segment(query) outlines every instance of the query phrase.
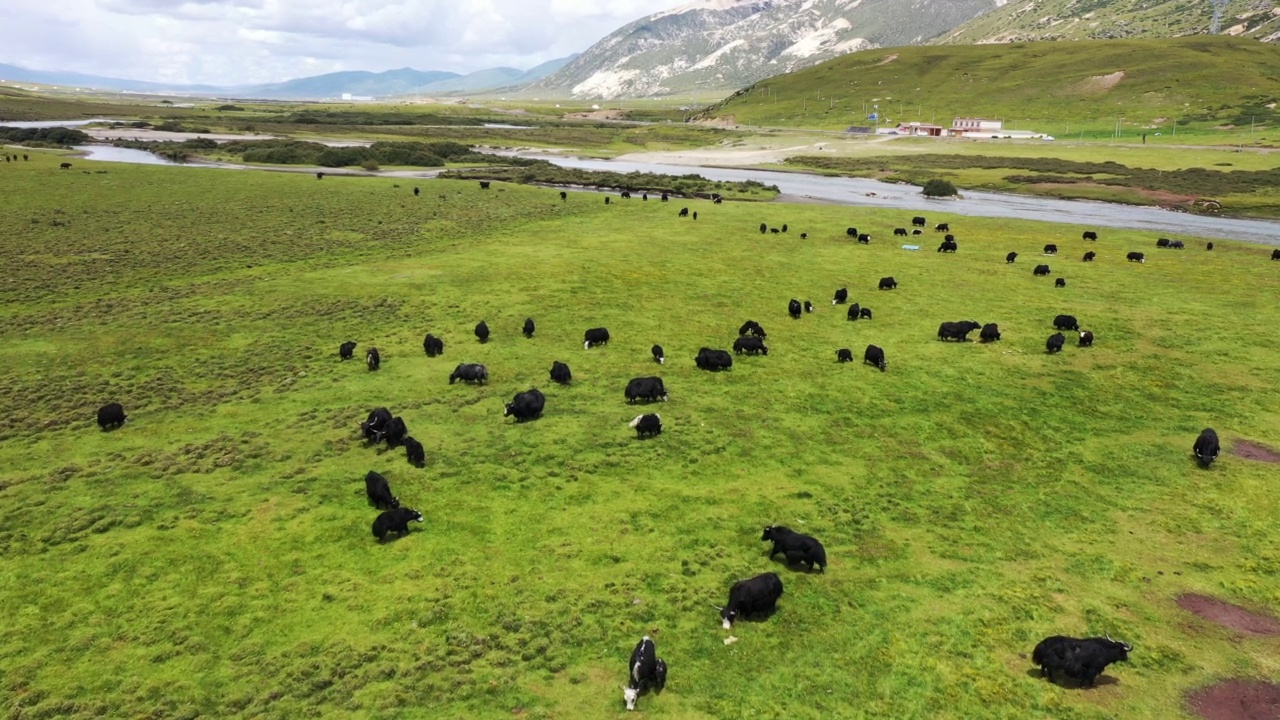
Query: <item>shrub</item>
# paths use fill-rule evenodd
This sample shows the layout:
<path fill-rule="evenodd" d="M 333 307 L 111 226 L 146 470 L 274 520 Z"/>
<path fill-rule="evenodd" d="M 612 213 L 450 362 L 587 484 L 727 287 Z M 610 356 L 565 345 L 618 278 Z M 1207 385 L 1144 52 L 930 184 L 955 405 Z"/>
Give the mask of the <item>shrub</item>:
<path fill-rule="evenodd" d="M 927 180 L 922 189 L 923 194 L 927 197 L 950 197 L 958 195 L 958 191 L 950 181 L 938 178 Z"/>
<path fill-rule="evenodd" d="M 379 163 L 376 160 L 369 158 L 360 163 L 361 168 L 367 171 L 376 171 L 380 169 Z"/>

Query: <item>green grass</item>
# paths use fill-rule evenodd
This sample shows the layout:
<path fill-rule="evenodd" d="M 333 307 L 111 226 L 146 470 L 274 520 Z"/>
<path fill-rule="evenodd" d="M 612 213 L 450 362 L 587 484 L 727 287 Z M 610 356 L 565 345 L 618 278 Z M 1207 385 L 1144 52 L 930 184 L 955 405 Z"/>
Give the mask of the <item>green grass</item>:
<path fill-rule="evenodd" d="M 729 119 L 744 125 L 797 127 L 842 130 L 849 126 L 874 124 L 865 117 L 878 104 L 881 121 L 933 121 L 949 127 L 954 117 L 1002 118 L 1008 127 L 1053 132 L 1067 124 L 1094 140 L 1111 138 L 1119 120 L 1128 138 L 1145 130 L 1170 135 L 1175 122 L 1184 141 L 1194 134 L 1220 142 L 1239 142 L 1248 137 L 1250 123 L 1261 124 L 1274 147 L 1279 116 L 1273 104 L 1280 95 L 1280 80 L 1273 71 L 1280 63 L 1280 47 L 1251 40 L 1197 36 L 1171 39 L 1022 43 L 992 45 L 900 47 L 855 52 L 810 68 L 762 80 L 704 111 L 702 116 Z M 1123 70 L 1123 78 L 1109 89 L 1095 79 Z M 1235 125 L 1233 133 L 1211 129 L 1223 125 Z"/>
<path fill-rule="evenodd" d="M 95 164 L 57 171 L 58 156 L 38 152 L 30 163 L 0 165 L 0 401 L 0 694 L 12 717 L 621 718 L 626 655 L 641 634 L 652 634 L 672 670 L 666 692 L 639 705 L 652 717 L 1181 718 L 1183 692 L 1223 676 L 1277 677 L 1280 639 L 1241 638 L 1178 611 L 1172 598 L 1187 590 L 1280 612 L 1280 536 L 1274 469 L 1225 455 L 1210 472 L 1195 469 L 1188 450 L 1200 428 L 1280 446 L 1276 349 L 1280 268 L 1266 249 L 1219 240 L 1216 251 L 1155 252 L 1151 233 L 1102 230 L 1095 264 L 1079 264 L 1081 228 L 927 213 L 930 222 L 950 221 L 961 245 L 956 256 L 903 252 L 887 233 L 913 213 L 813 206 L 690 203 L 700 220 L 679 220 L 671 203 L 612 203 L 525 186 L 420 180 L 421 198 L 390 180 Z M 1107 633 L 1134 643 L 1132 661 L 1107 671 L 1117 682 L 1084 692 L 1036 679 L 1026 656 L 1043 635 Z M 714 612 L 732 580 L 770 570 L 781 573 L 787 589 L 772 620 L 738 624 L 727 647 Z M 360 480 L 370 468 L 384 473 L 401 499 L 427 516 L 409 537 L 378 546 Z M 759 528 L 771 522 L 802 528 L 824 540 L 831 563 L 826 575 L 795 573 L 765 559 Z M 429 454 L 425 470 L 358 442 L 355 424 L 377 404 L 401 414 Z M 621 389 L 630 377 L 661 373 L 671 393 L 658 439 L 635 441 Z M 769 357 L 738 358 L 731 373 L 700 373 L 689 358 L 700 346 L 727 347 L 747 317 L 769 329 Z M 1043 354 L 1052 316 L 1069 311 L 1097 334 L 1096 348 Z M 936 342 L 937 323 L 964 318 L 1000 323 L 1006 339 L 992 346 Z M 535 384 L 548 394 L 546 417 L 521 426 L 501 418 L 502 402 Z M 336 345 L 349 338 L 384 352 L 381 372 L 337 361 Z M 834 363 L 836 348 L 886 347 L 890 371 Z M 1064 253 L 1048 262 L 1071 283 L 1062 291 L 1029 273 L 1039 247 L 1052 240 Z M 826 299 L 842 285 L 877 317 L 851 324 Z M 447 374 L 464 360 L 490 366 L 488 387 L 449 386 Z M 102 434 L 92 412 L 109 399 L 127 405 L 127 426 Z M 584 352 L 581 331 L 600 324 L 614 332 L 610 345 Z M 572 365 L 574 385 L 554 387 L 545 374 L 555 358 Z M 789 297 L 813 299 L 818 311 L 794 322 L 783 311 Z M 429 360 L 420 351 L 427 330 L 444 338 L 445 356 Z M 865 248 L 843 237 L 850 223 L 877 235 Z M 483 318 L 495 335 L 481 347 L 470 331 Z M 672 361 L 659 369 L 647 352 L 659 341 Z M 791 226 L 787 235 L 759 235 L 760 221 Z M 517 333 L 530 314 L 540 329 L 532 341 Z M 897 292 L 873 290 L 883 274 L 899 279 Z M 1122 261 L 1136 247 L 1149 253 L 1145 266 Z"/>
<path fill-rule="evenodd" d="M 1010 191 L 1143 204 L 1158 204 L 1200 212 L 1200 199 L 1214 199 L 1213 213 L 1280 216 L 1280 171 L 1273 167 L 1255 170 L 1236 168 L 1233 162 L 1216 163 L 1224 167 L 1141 168 L 1128 166 L 1114 161 L 1073 161 L 1055 157 L 1005 154 L 997 155 L 900 154 L 883 156 L 856 157 L 834 154 L 793 156 L 785 161 L 789 166 L 835 173 L 907 181 L 921 186 L 931 178 L 942 177 L 963 186 Z"/>
<path fill-rule="evenodd" d="M 1183 0 L 1042 0 L 1033 5 L 1009 3 L 992 10 L 931 41 L 935 44 L 966 44 L 999 41 L 1112 39 L 1142 37 L 1174 37 L 1208 32 L 1216 3 Z M 1280 29 L 1280 20 L 1272 11 L 1275 4 L 1252 2 L 1248 0 L 1229 0 L 1223 9 L 1221 31 L 1248 38 L 1261 39 Z"/>

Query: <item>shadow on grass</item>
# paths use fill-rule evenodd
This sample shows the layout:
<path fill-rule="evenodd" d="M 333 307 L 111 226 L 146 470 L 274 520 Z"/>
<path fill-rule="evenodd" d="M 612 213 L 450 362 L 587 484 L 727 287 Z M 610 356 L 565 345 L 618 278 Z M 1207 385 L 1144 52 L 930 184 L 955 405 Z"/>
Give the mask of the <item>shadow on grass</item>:
<path fill-rule="evenodd" d="M 1057 673 L 1051 683 L 1065 689 L 1089 690 L 1104 686 L 1119 685 L 1119 679 L 1108 675 L 1098 675 L 1093 686 L 1083 686 L 1078 679 L 1067 676 L 1063 673 Z M 1049 680 L 1047 676 L 1043 676 L 1039 667 L 1033 667 L 1026 671 L 1026 676 L 1038 679 Z"/>

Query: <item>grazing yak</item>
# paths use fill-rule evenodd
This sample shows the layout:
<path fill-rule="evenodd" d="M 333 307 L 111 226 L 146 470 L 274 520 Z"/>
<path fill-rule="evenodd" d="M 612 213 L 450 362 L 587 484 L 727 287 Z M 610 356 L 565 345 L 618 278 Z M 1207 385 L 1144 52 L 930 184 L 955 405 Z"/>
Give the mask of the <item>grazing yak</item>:
<path fill-rule="evenodd" d="M 788 231 L 788 225 L 784 223 L 781 227 L 781 232 L 783 233 L 787 233 Z"/>
<path fill-rule="evenodd" d="M 532 318 L 526 318 L 522 328 L 523 335 L 527 338 L 532 338 L 535 332 L 535 324 Z"/>
<path fill-rule="evenodd" d="M 869 244 L 872 238 L 872 236 L 868 233 L 860 233 L 857 237 L 857 242 L 861 244 Z"/>
<path fill-rule="evenodd" d="M 892 231 L 894 236 L 908 236 L 909 234 L 907 229 L 903 228 L 896 228 Z"/>
<path fill-rule="evenodd" d="M 628 685 L 622 687 L 627 710 L 634 710 L 638 697 L 648 689 L 653 688 L 660 692 L 665 686 L 667 667 L 665 661 L 657 658 L 655 645 L 647 634 L 634 648 L 628 665 L 630 678 Z"/>
<path fill-rule="evenodd" d="M 861 318 L 861 308 L 858 303 L 854 303 L 849 306 L 847 313 L 847 319 L 853 322 Z"/>
<path fill-rule="evenodd" d="M 1078 347 L 1091 347 L 1094 340 L 1094 334 L 1090 331 L 1080 331 L 1079 334 Z"/>
<path fill-rule="evenodd" d="M 379 441 L 386 440 L 389 449 L 399 446 L 408 435 L 407 427 L 403 419 L 399 416 L 394 416 L 383 428 L 379 433 Z"/>
<path fill-rule="evenodd" d="M 719 609 L 723 628 L 729 630 L 736 618 L 772 612 L 775 608 L 777 600 L 783 593 L 783 585 L 777 573 L 768 572 L 751 578 L 738 581 L 731 587 L 727 605 Z"/>
<path fill-rule="evenodd" d="M 381 543 L 389 533 L 395 532 L 398 538 L 409 533 L 408 522 L 423 522 L 423 517 L 421 513 L 411 508 L 399 508 L 383 512 L 376 518 L 372 525 L 373 536 Z"/>
<path fill-rule="evenodd" d="M 808 313 L 812 313 L 814 308 L 812 304 L 809 300 L 805 300 L 803 304 L 804 306 L 804 312 Z"/>
<path fill-rule="evenodd" d="M 391 493 L 388 481 L 385 477 L 374 471 L 369 471 L 366 476 L 366 493 L 369 503 L 376 507 L 381 508 L 395 509 L 400 507 L 399 499 Z"/>
<path fill-rule="evenodd" d="M 953 240 L 944 240 L 936 251 L 940 253 L 946 252 L 951 253 L 955 253 L 958 248 L 957 243 Z"/>
<path fill-rule="evenodd" d="M 685 207 L 678 212 L 678 217 L 688 217 L 689 213 L 689 208 Z"/>
<path fill-rule="evenodd" d="M 887 368 L 887 363 L 885 358 L 885 354 L 883 349 L 873 344 L 869 344 L 864 351 L 864 364 L 870 364 L 878 368 L 881 372 L 885 372 Z"/>
<path fill-rule="evenodd" d="M 665 364 L 665 352 L 662 346 L 656 344 L 651 347 L 651 353 L 655 361 L 660 364 Z"/>
<path fill-rule="evenodd" d="M 422 467 L 425 463 L 425 451 L 421 443 L 413 437 L 405 437 L 402 444 L 406 451 L 406 458 L 409 463 L 416 467 Z"/>
<path fill-rule="evenodd" d="M 370 371 L 377 371 L 380 367 L 380 354 L 376 347 L 370 347 L 366 354 L 366 360 L 367 366 Z"/>
<path fill-rule="evenodd" d="M 1058 252 L 1058 248 L 1056 244 L 1046 244 L 1043 248 L 1044 254 L 1049 255 L 1053 255 Z"/>
<path fill-rule="evenodd" d="M 1167 248 L 1170 246 L 1171 242 L 1168 238 L 1161 238 L 1156 241 L 1156 248 Z"/>
<path fill-rule="evenodd" d="M 1087 251 L 1084 255 L 1082 259 L 1083 262 L 1092 262 L 1096 256 L 1096 252 L 1092 251 Z"/>
<path fill-rule="evenodd" d="M 836 351 L 837 363 L 852 362 L 853 358 L 851 350 L 847 348 L 843 348 Z"/>
<path fill-rule="evenodd" d="M 386 407 L 380 407 L 370 411 L 365 422 L 360 423 L 361 432 L 366 441 L 371 442 L 380 442 L 382 437 L 382 433 L 393 418 L 391 413 Z"/>
<path fill-rule="evenodd" d="M 487 325 L 483 320 L 475 326 L 474 333 L 480 343 L 486 343 L 490 335 L 490 331 Z"/>
<path fill-rule="evenodd" d="M 1041 264 L 1036 266 L 1033 270 L 1033 276 L 1045 276 L 1050 275 L 1051 271 L 1049 266 L 1045 264 Z"/>
<path fill-rule="evenodd" d="M 72 168 L 72 163 L 68 162 L 62 162 L 60 165 L 60 169 L 68 169 Z M 317 175 L 320 176 L 320 174 Z"/>
<path fill-rule="evenodd" d="M 550 371 L 550 379 L 554 382 L 563 385 L 570 383 L 572 379 L 572 375 L 569 366 L 565 363 L 558 361 L 554 361 Z"/>
<path fill-rule="evenodd" d="M 1144 253 L 1140 252 L 1128 252 L 1125 258 L 1130 262 L 1145 263 Z M 1273 259 L 1280 259 L 1280 250 L 1278 250 L 1273 252 Z"/>
<path fill-rule="evenodd" d="M 846 230 L 846 235 L 850 237 L 856 238 L 859 234 L 858 229 L 854 227 L 848 227 Z"/>
<path fill-rule="evenodd" d="M 915 227 L 926 227 L 927 223 L 925 218 L 920 216 L 916 216 L 912 218 L 912 225 Z"/>
<path fill-rule="evenodd" d="M 708 348 L 702 347 L 695 358 L 695 365 L 700 369 L 711 371 L 715 371 L 731 369 L 733 363 L 732 358 L 729 352 L 722 350 L 715 350 Z"/>
<path fill-rule="evenodd" d="M 1280 249 L 1276 249 L 1272 251 L 1271 258 L 1273 260 L 1280 260 Z"/>
<path fill-rule="evenodd" d="M 1046 349 L 1049 354 L 1060 352 L 1065 342 L 1065 338 L 1063 334 L 1059 332 L 1049 337 L 1046 342 Z"/>
<path fill-rule="evenodd" d="M 940 232 L 950 232 L 949 223 L 940 223 L 935 226 L 935 231 Z"/>
<path fill-rule="evenodd" d="M 605 328 L 601 327 L 599 328 L 593 328 L 589 329 L 584 332 L 584 349 L 589 349 L 595 345 L 607 344 L 610 339 L 609 331 Z"/>
<path fill-rule="evenodd" d="M 862 307 L 859 313 L 859 317 L 862 319 L 873 319 L 873 315 L 872 310 L 868 307 Z"/>
<path fill-rule="evenodd" d="M 482 181 L 478 181 L 480 189 L 485 190 L 490 189 L 490 181 L 480 180 Z"/>
<path fill-rule="evenodd" d="M 748 319 L 739 329 L 739 335 L 749 334 L 762 338 L 767 338 L 767 335 L 762 326 L 755 321 Z"/>
<path fill-rule="evenodd" d="M 1178 249 L 1180 250 L 1185 248 L 1184 242 L 1180 240 L 1174 240 L 1169 243 L 1168 246 L 1169 249 Z"/>
<path fill-rule="evenodd" d="M 945 322 L 940 324 L 937 334 L 937 338 L 944 341 L 953 340 L 964 342 L 968 341 L 967 334 L 982 327 L 981 322 L 971 321 Z"/>
<path fill-rule="evenodd" d="M 761 234 L 767 234 L 768 230 L 767 224 L 762 222 L 759 226 L 759 230 Z"/>
<path fill-rule="evenodd" d="M 917 228 L 913 229 L 912 228 L 911 235 L 913 236 L 917 236 L 923 234 L 923 231 Z"/>
<path fill-rule="evenodd" d="M 567 200 L 567 192 L 565 191 L 560 191 L 559 194 L 560 198 L 562 202 Z"/>
<path fill-rule="evenodd" d="M 456 366 L 455 370 L 451 374 L 449 378 L 449 383 L 454 384 L 457 380 L 461 380 L 467 383 L 478 383 L 482 384 L 487 383 L 488 378 L 487 369 L 483 364 L 469 363 L 464 363 Z"/>
<path fill-rule="evenodd" d="M 1095 241 L 1099 238 L 1095 231 L 1084 231 L 1082 235 L 1083 240 L 1091 241 Z"/>
<path fill-rule="evenodd" d="M 806 564 L 811 572 L 815 567 L 821 572 L 825 572 L 826 558 L 824 549 L 821 543 L 813 537 L 797 533 L 784 526 L 768 526 L 764 528 L 761 540 L 773 542 L 769 556 L 770 560 L 779 553 L 785 554 L 787 564 Z"/>
<path fill-rule="evenodd" d="M 624 395 L 628 403 L 633 404 L 638 400 L 653 401 L 668 401 L 668 394 L 660 377 L 652 376 L 648 377 L 637 377 L 629 381 L 624 391 Z"/>
<path fill-rule="evenodd" d="M 981 328 L 980 337 L 980 341 L 984 343 L 998 341 L 1001 339 L 1001 334 L 997 324 L 993 323 L 988 323 Z"/>
<path fill-rule="evenodd" d="M 662 432 L 662 423 L 658 414 L 644 414 L 636 417 L 629 423 L 629 427 L 636 430 L 638 439 L 647 436 L 655 436 Z"/>
<path fill-rule="evenodd" d="M 1211 252 L 1214 248 L 1214 243 L 1212 242 L 1207 242 L 1206 245 L 1206 250 Z"/>
<path fill-rule="evenodd" d="M 1201 466 L 1207 467 L 1219 456 L 1220 448 L 1218 437 L 1215 431 L 1210 428 L 1205 428 L 1200 434 L 1194 444 L 1193 452 Z"/>
<path fill-rule="evenodd" d="M 1018 255 L 1018 252 L 1009 252 L 1006 256 L 1006 263 L 1010 264 L 1014 263 Z"/>
<path fill-rule="evenodd" d="M 799 318 L 802 313 L 802 307 L 800 301 L 794 298 L 789 301 L 788 308 L 788 314 L 794 318 Z"/>
<path fill-rule="evenodd" d="M 444 345 L 441 339 L 435 337 L 429 333 L 424 337 L 423 346 L 425 352 L 428 357 L 435 357 L 442 354 L 444 349 Z"/>
<path fill-rule="evenodd" d="M 356 341 L 348 341 L 340 344 L 339 351 L 340 361 L 352 359 L 354 350 L 357 346 Z"/>
<path fill-rule="evenodd" d="M 97 423 L 103 431 L 108 429 L 122 426 L 127 418 L 122 405 L 119 403 L 110 403 L 100 407 L 97 412 Z"/>
<path fill-rule="evenodd" d="M 734 341 L 733 348 L 735 354 L 743 354 L 754 355 L 759 354 L 768 356 L 768 349 L 761 338 L 753 336 L 741 336 Z"/>
<path fill-rule="evenodd" d="M 884 277 L 879 280 L 878 289 L 881 290 L 891 290 L 896 289 L 897 285 L 896 280 L 891 276 L 889 277 Z"/>
<path fill-rule="evenodd" d="M 847 288 L 841 288 L 836 291 L 835 292 L 832 303 L 834 305 L 847 303 L 848 293 Z"/>
<path fill-rule="evenodd" d="M 1053 682 L 1055 673 L 1061 673 L 1078 681 L 1083 686 L 1093 686 L 1098 675 L 1111 663 L 1128 660 L 1128 654 L 1133 647 L 1125 643 L 1113 640 L 1109 637 L 1080 639 L 1063 636 L 1051 636 L 1041 641 L 1033 650 L 1032 661 L 1041 668 L 1041 675 Z"/>
<path fill-rule="evenodd" d="M 543 412 L 545 405 L 545 395 L 535 388 L 524 392 L 517 393 L 511 403 L 505 405 L 503 417 L 514 416 L 517 423 L 538 418 Z"/>
<path fill-rule="evenodd" d="M 1055 288 L 1061 288 L 1066 287 L 1066 282 L 1065 278 L 1060 277 L 1055 280 Z"/>
<path fill-rule="evenodd" d="M 1053 322 L 1055 329 L 1062 330 L 1068 330 L 1079 331 L 1078 321 L 1073 315 L 1057 315 Z"/>

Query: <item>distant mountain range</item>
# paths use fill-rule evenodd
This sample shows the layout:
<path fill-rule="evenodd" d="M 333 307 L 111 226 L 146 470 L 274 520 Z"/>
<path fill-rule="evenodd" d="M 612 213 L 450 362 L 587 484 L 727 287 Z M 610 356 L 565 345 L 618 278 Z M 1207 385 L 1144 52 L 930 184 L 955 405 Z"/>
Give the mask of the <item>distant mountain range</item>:
<path fill-rule="evenodd" d="M 550 75 L 574 59 L 574 55 L 544 63 L 526 71 L 505 67 L 488 69 L 465 74 L 442 71 L 421 71 L 405 68 L 381 72 L 355 71 L 339 72 L 295 79 L 279 83 L 248 86 L 226 86 L 165 84 L 68 72 L 32 70 L 12 65 L 0 64 L 0 80 L 121 91 L 160 92 L 287 100 L 338 98 L 345 94 L 360 97 L 386 97 L 412 94 L 442 96 L 514 90 Z"/>

